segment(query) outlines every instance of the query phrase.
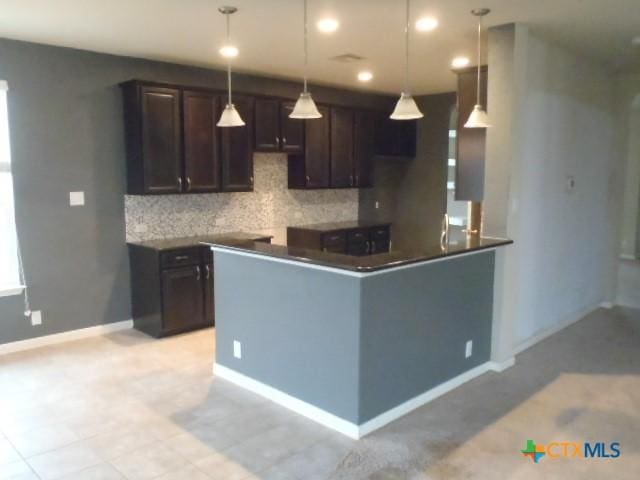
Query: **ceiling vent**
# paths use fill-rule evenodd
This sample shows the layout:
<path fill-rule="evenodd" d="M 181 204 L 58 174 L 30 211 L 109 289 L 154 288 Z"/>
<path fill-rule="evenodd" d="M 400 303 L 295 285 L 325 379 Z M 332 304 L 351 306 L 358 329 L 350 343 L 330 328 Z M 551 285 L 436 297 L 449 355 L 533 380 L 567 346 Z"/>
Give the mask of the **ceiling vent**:
<path fill-rule="evenodd" d="M 365 59 L 364 57 L 354 54 L 350 53 L 347 53 L 332 57 L 329 59 L 331 60 L 343 63 L 352 63 L 361 61 Z"/>

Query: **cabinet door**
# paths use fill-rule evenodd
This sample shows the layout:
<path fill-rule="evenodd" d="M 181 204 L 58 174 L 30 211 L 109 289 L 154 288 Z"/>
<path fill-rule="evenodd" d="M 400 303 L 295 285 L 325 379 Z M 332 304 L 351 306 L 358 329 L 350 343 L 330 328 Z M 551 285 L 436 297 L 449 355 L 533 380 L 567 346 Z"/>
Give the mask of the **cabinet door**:
<path fill-rule="evenodd" d="M 417 124 L 415 120 L 391 120 L 387 114 L 380 113 L 376 115 L 375 132 L 375 154 L 381 156 L 414 158 L 416 153 L 416 146 Z"/>
<path fill-rule="evenodd" d="M 331 187 L 349 187 L 353 185 L 353 113 L 351 110 L 339 108 L 331 108 Z"/>
<path fill-rule="evenodd" d="M 373 186 L 373 161 L 374 139 L 374 117 L 372 112 L 359 111 L 354 113 L 354 186 L 361 187 L 369 187 Z"/>
<path fill-rule="evenodd" d="M 328 107 L 319 106 L 318 108 L 323 117 L 318 119 L 304 120 L 305 126 L 305 162 L 306 188 L 323 188 L 329 186 L 330 172 L 330 117 Z"/>
<path fill-rule="evenodd" d="M 218 127 L 221 137 L 222 191 L 253 191 L 253 110 L 254 104 L 252 97 L 234 97 L 234 104 L 246 126 L 236 127 Z M 224 108 L 226 102 L 221 99 L 220 108 Z"/>
<path fill-rule="evenodd" d="M 469 69 L 458 74 L 458 110 L 456 171 L 455 188 L 455 200 L 481 202 L 484 196 L 484 176 L 486 128 L 463 128 L 476 102 L 477 80 L 477 71 Z M 482 104 L 486 105 L 487 70 L 485 66 L 481 73 L 482 83 L 481 100 Z"/>
<path fill-rule="evenodd" d="M 185 330 L 199 326 L 204 323 L 204 303 L 202 281 L 202 273 L 200 265 L 181 268 L 164 270 L 161 275 L 162 291 L 162 310 L 163 332 L 167 333 Z"/>
<path fill-rule="evenodd" d="M 291 102 L 282 102 L 280 108 L 281 145 L 281 150 L 288 153 L 304 153 L 304 122 L 298 119 L 292 119 L 288 117 L 293 110 L 295 104 Z"/>
<path fill-rule="evenodd" d="M 255 102 L 255 150 L 268 152 L 279 151 L 281 142 L 279 122 L 280 118 L 280 103 L 278 100 L 266 99 L 257 99 Z"/>
<path fill-rule="evenodd" d="M 212 326 L 215 325 L 215 307 L 214 284 L 214 277 L 213 264 L 209 263 L 204 265 L 204 294 L 205 316 L 205 323 Z"/>
<path fill-rule="evenodd" d="M 142 86 L 140 91 L 141 99 L 141 126 L 142 150 L 144 167 L 144 193 L 179 193 L 182 189 L 181 129 L 180 112 L 180 92 L 176 89 Z"/>
<path fill-rule="evenodd" d="M 216 127 L 218 107 L 218 100 L 215 95 L 204 92 L 184 91 L 183 96 L 183 111 L 184 119 L 183 126 L 185 177 L 184 191 L 193 192 L 213 192 L 220 190 L 220 170 L 218 133 Z"/>

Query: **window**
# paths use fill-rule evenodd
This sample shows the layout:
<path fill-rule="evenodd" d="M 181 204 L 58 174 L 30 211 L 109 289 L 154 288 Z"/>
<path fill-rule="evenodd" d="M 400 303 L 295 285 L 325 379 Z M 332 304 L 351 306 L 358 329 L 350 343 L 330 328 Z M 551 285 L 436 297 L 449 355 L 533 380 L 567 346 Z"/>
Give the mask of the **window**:
<path fill-rule="evenodd" d="M 7 95 L 8 87 L 5 81 L 0 80 L 0 295 L 16 290 L 20 284 L 17 238 L 15 223 L 13 184 L 11 170 L 8 114 L 7 103 Z"/>

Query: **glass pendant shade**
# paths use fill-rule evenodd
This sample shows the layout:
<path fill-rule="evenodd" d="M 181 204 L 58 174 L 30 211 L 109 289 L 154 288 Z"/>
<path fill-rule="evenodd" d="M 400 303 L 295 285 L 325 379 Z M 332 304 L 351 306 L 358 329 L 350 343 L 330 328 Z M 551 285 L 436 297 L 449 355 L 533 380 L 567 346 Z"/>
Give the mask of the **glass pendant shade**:
<path fill-rule="evenodd" d="M 240 116 L 238 112 L 233 104 L 227 103 L 225 107 L 217 124 L 218 127 L 233 127 L 244 126 L 245 123 Z"/>
<path fill-rule="evenodd" d="M 467 121 L 464 126 L 466 128 L 487 128 L 491 127 L 488 115 L 481 105 L 476 104 Z"/>
<path fill-rule="evenodd" d="M 403 92 L 396 105 L 394 110 L 390 116 L 391 119 L 396 120 L 411 120 L 423 118 L 423 116 L 411 94 Z"/>
<path fill-rule="evenodd" d="M 298 119 L 314 119 L 321 118 L 322 114 L 318 110 L 316 105 L 311 95 L 311 93 L 307 92 L 302 92 L 295 105 L 293 110 L 288 117 Z"/>

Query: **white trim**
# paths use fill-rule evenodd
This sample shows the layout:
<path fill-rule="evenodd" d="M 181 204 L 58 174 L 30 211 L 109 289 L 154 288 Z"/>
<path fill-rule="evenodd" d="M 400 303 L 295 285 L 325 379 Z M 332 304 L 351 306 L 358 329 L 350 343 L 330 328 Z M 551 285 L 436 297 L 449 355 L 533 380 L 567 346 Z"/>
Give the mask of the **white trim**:
<path fill-rule="evenodd" d="M 556 324 L 540 331 L 538 333 L 516 345 L 513 350 L 513 355 L 516 355 L 533 346 L 541 341 L 573 324 L 582 319 L 594 311 L 600 308 L 600 304 L 597 304 L 582 310 L 576 314 L 570 315 Z"/>
<path fill-rule="evenodd" d="M 600 303 L 600 307 L 606 309 L 611 309 L 616 305 L 612 302 L 606 301 L 604 301 Z"/>
<path fill-rule="evenodd" d="M 360 438 L 380 428 L 401 417 L 473 379 L 485 373 L 490 370 L 489 365 L 490 362 L 486 362 L 451 379 L 401 404 L 374 418 L 359 426 L 359 430 Z"/>
<path fill-rule="evenodd" d="M 385 268 L 370 272 L 359 272 L 333 267 L 329 267 L 299 260 L 280 258 L 268 255 L 241 250 L 237 248 L 215 245 L 211 245 L 211 249 L 215 252 L 232 253 L 241 256 L 256 258 L 272 262 L 300 266 L 307 268 L 335 273 L 358 278 L 369 277 L 422 266 L 426 264 L 430 264 L 488 252 L 495 251 L 498 246 L 476 250 L 468 252 L 430 259 L 413 262 L 408 264 Z"/>
<path fill-rule="evenodd" d="M 488 362 L 489 364 L 489 369 L 498 373 L 502 372 L 511 367 L 515 365 L 515 356 L 514 356 L 502 361 L 492 361 Z"/>
<path fill-rule="evenodd" d="M 50 345 L 102 335 L 118 331 L 133 328 L 133 320 L 126 320 L 124 321 L 106 324 L 49 335 L 4 344 L 0 344 L 0 355 L 23 351 Z"/>
<path fill-rule="evenodd" d="M 23 286 L 17 286 L 13 287 L 4 287 L 0 288 L 0 297 L 5 297 L 9 296 L 20 295 L 23 291 L 25 287 Z"/>
<path fill-rule="evenodd" d="M 273 401 L 278 404 L 325 426 L 341 433 L 351 438 L 359 439 L 359 430 L 357 425 L 334 415 L 326 411 L 263 383 L 222 365 L 214 362 L 213 371 L 214 375 L 224 379 Z"/>
<path fill-rule="evenodd" d="M 325 426 L 354 439 L 359 439 L 458 387 L 467 382 L 492 369 L 492 362 L 486 362 L 439 385 L 395 407 L 360 425 L 350 422 L 308 403 L 220 364 L 214 363 L 213 371 L 215 375 L 262 396 L 278 404 Z"/>
<path fill-rule="evenodd" d="M 0 91 L 8 91 L 9 89 L 8 82 L 4 80 L 0 80 Z"/>

